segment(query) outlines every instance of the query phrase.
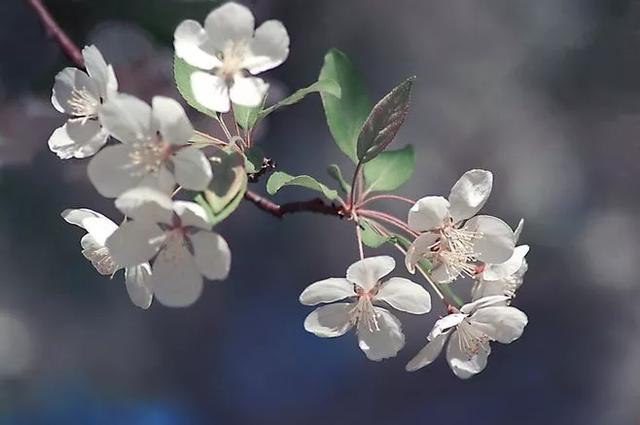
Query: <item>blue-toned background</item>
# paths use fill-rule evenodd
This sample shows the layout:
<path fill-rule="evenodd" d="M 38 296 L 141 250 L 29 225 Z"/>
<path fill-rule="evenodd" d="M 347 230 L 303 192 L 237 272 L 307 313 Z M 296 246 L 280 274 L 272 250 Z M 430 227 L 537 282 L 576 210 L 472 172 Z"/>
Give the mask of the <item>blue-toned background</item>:
<path fill-rule="evenodd" d="M 233 249 L 233 269 L 227 282 L 207 284 L 203 297 L 190 309 L 169 309 L 155 303 L 148 312 L 131 305 L 120 276 L 112 280 L 99 277 L 79 253 L 81 230 L 65 224 L 58 214 L 67 207 L 89 207 L 117 217 L 110 201 L 100 198 L 86 179 L 86 161 L 60 161 L 46 147 L 48 136 L 64 119 L 48 103 L 54 74 L 68 63 L 22 0 L 1 0 L 0 9 L 0 425 L 46 425 L 353 424 L 388 425 L 433 423 L 630 425 L 640 423 L 640 282 L 637 271 L 640 255 L 640 1 L 628 0 L 259 0 L 248 2 L 260 22 L 274 17 L 285 22 L 292 39 L 289 61 L 267 75 L 274 90 L 282 95 L 315 81 L 325 50 L 334 46 L 346 51 L 364 73 L 373 98 L 378 98 L 408 75 L 418 75 L 411 113 L 396 143 L 416 145 L 418 165 L 413 179 L 401 192 L 411 197 L 446 193 L 457 177 L 469 168 L 482 167 L 495 171 L 494 193 L 484 210 L 514 223 L 526 217 L 523 240 L 532 245 L 527 278 L 516 302 L 531 318 L 523 338 L 509 346 L 496 345 L 485 372 L 465 383 L 453 376 L 443 359 L 415 374 L 404 373 L 404 365 L 422 345 L 432 322 L 445 311 L 438 304 L 428 317 L 402 316 L 408 344 L 397 358 L 379 363 L 366 361 L 351 335 L 324 341 L 305 332 L 301 324 L 309 309 L 296 302 L 301 289 L 314 280 L 339 275 L 358 256 L 350 225 L 330 217 L 298 214 L 280 222 L 245 203 L 219 229 Z M 148 100 L 155 94 L 176 95 L 172 83 L 172 29 L 185 17 L 202 20 L 215 2 L 192 0 L 51 0 L 45 2 L 77 43 L 95 43 L 115 66 L 123 90 Z M 271 117 L 262 130 L 261 145 L 283 170 L 326 178 L 325 165 L 343 161 L 330 139 L 317 96 Z M 304 197 L 306 193 L 291 189 L 278 196 L 279 201 Z M 204 130 L 212 125 L 194 113 L 195 125 Z"/>

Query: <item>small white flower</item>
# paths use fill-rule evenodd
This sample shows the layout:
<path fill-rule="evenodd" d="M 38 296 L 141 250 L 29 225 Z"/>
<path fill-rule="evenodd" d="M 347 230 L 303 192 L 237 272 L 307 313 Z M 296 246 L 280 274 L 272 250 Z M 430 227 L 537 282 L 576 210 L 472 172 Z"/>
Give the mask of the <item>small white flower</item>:
<path fill-rule="evenodd" d="M 513 254 L 507 261 L 499 264 L 495 264 L 487 263 L 480 266 L 481 272 L 477 273 L 474 277 L 475 282 L 471 290 L 472 300 L 476 300 L 485 297 L 495 295 L 503 295 L 509 298 L 504 303 L 509 304 L 514 296 L 518 288 L 522 285 L 524 276 L 528 268 L 528 265 L 525 257 L 529 250 L 529 245 L 521 245 L 515 247 Z M 514 244 L 518 241 L 524 221 L 521 219 L 514 233 Z"/>
<path fill-rule="evenodd" d="M 113 275 L 123 267 L 116 262 L 105 244 L 107 238 L 117 230 L 118 226 L 112 221 L 101 214 L 89 209 L 67 209 L 60 214 L 69 223 L 85 229 L 88 233 L 81 238 L 82 253 L 93 265 L 101 275 Z M 151 304 L 153 296 L 150 286 L 151 270 L 148 262 L 142 262 L 125 268 L 125 284 L 132 303 L 146 310 Z"/>
<path fill-rule="evenodd" d="M 408 213 L 408 224 L 413 230 L 424 233 L 417 237 L 408 250 L 405 260 L 408 270 L 413 273 L 417 262 L 426 257 L 433 263 L 432 278 L 439 283 L 448 283 L 462 274 L 473 276 L 475 269 L 475 262 L 499 263 L 505 261 L 512 255 L 514 247 L 513 232 L 507 224 L 495 217 L 484 215 L 475 216 L 488 199 L 492 186 L 492 174 L 484 170 L 469 170 L 452 187 L 448 200 L 440 196 L 428 196 L 417 201 Z"/>
<path fill-rule="evenodd" d="M 102 127 L 99 118 L 99 111 L 104 102 L 117 92 L 118 84 L 112 66 L 107 64 L 98 49 L 94 46 L 86 46 L 82 52 L 87 73 L 75 68 L 66 68 L 56 75 L 51 101 L 53 105 L 59 112 L 69 114 L 69 118 L 63 126 L 55 130 L 48 142 L 50 149 L 62 159 L 74 158 L 86 158 L 96 153 L 107 141 L 109 134 Z"/>
<path fill-rule="evenodd" d="M 378 256 L 363 259 L 351 265 L 348 269 L 345 278 L 330 278 L 312 284 L 306 288 L 300 296 L 300 302 L 305 305 L 316 305 L 322 303 L 330 303 L 345 299 L 350 301 L 319 307 L 307 316 L 304 325 L 306 330 L 320 337 L 339 337 L 355 326 L 360 348 L 370 360 L 376 361 L 395 356 L 405 343 L 399 320 L 386 309 L 373 304 L 384 303 L 399 310 L 415 314 L 423 314 L 429 312 L 431 307 L 430 295 L 423 287 L 406 279 L 394 277 L 381 283 L 381 279 L 388 275 L 395 267 L 394 258 L 387 256 Z"/>
<path fill-rule="evenodd" d="M 176 182 L 187 190 L 201 191 L 207 187 L 212 177 L 211 166 L 205 155 L 199 150 L 188 145 L 188 141 L 193 136 L 194 130 L 181 105 L 173 99 L 156 95 L 152 100 L 152 106 L 130 95 L 119 94 L 110 99 L 100 110 L 101 121 L 110 134 L 123 143 L 106 147 L 95 156 L 88 165 L 89 178 L 100 194 L 106 197 L 116 197 L 129 189 L 139 186 L 150 186 L 167 193 L 174 188 Z"/>
<path fill-rule="evenodd" d="M 130 265 L 150 260 L 155 257 L 152 266 L 151 288 L 157 300 L 168 306 L 181 307 L 190 305 L 198 299 L 203 289 L 203 276 L 212 280 L 221 280 L 227 277 L 230 267 L 231 255 L 226 241 L 216 233 L 212 232 L 203 208 L 193 202 L 179 201 L 172 201 L 167 195 L 149 187 L 139 187 L 126 192 L 116 199 L 116 207 L 132 220 L 123 224 L 107 239 L 106 244 L 118 264 Z"/>
<path fill-rule="evenodd" d="M 174 35 L 174 46 L 176 55 L 195 67 L 212 73 L 198 71 L 192 74 L 191 79 L 192 90 L 197 102 L 210 109 L 220 112 L 227 112 L 230 108 L 230 101 L 236 104 L 247 106 L 256 106 L 261 103 L 269 86 L 262 80 L 245 74 L 255 75 L 280 65 L 287 58 L 289 51 L 289 38 L 286 30 L 280 21 L 274 20 L 266 21 L 254 31 L 255 26 L 253 14 L 248 8 L 233 2 L 229 2 L 213 10 L 206 18 L 204 28 L 194 20 L 183 21 L 177 28 Z"/>
<path fill-rule="evenodd" d="M 430 364 L 438 357 L 444 346 L 445 342 L 449 339 L 446 354 L 447 362 L 456 376 L 462 379 L 467 379 L 480 372 L 486 367 L 488 357 L 491 351 L 490 342 L 495 341 L 505 344 L 509 344 L 520 337 L 528 321 L 527 316 L 521 311 L 514 307 L 502 305 L 506 297 L 500 296 L 490 296 L 462 306 L 459 311 L 454 308 L 452 313 L 438 320 L 435 324 L 428 338 L 428 343 L 406 366 L 406 371 L 415 371 Z"/>

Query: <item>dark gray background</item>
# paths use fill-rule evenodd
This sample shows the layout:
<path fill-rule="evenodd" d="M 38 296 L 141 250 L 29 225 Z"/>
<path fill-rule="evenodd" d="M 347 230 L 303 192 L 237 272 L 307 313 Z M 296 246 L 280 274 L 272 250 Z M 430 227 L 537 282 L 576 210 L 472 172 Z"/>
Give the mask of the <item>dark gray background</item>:
<path fill-rule="evenodd" d="M 283 94 L 315 81 L 325 50 L 334 46 L 346 51 L 363 72 L 373 97 L 379 97 L 408 75 L 417 75 L 411 113 L 396 144 L 414 143 L 418 162 L 413 180 L 400 191 L 413 198 L 431 194 L 446 194 L 457 177 L 469 168 L 484 167 L 495 173 L 494 193 L 484 210 L 515 224 L 521 216 L 526 219 L 523 241 L 532 245 L 526 281 L 516 302 L 531 318 L 523 337 L 511 346 L 496 345 L 485 372 L 465 383 L 454 377 L 443 359 L 415 374 L 404 373 L 404 364 L 420 348 L 433 321 L 445 311 L 439 305 L 426 317 L 402 316 L 408 343 L 397 358 L 380 363 L 367 362 L 350 335 L 329 342 L 306 333 L 301 324 L 309 309 L 298 304 L 297 295 L 309 282 L 340 274 L 358 256 L 350 225 L 330 217 L 295 215 L 280 222 L 245 203 L 219 229 L 233 249 L 233 269 L 227 282 L 207 285 L 203 296 L 192 308 L 175 310 L 155 304 L 146 312 L 130 304 L 120 275 L 112 281 L 98 276 L 78 251 L 81 231 L 63 222 L 58 214 L 66 207 L 90 207 L 115 216 L 111 202 L 99 197 L 86 179 L 86 161 L 60 161 L 45 146 L 51 131 L 64 121 L 48 102 L 55 72 L 69 64 L 22 1 L 2 0 L 0 7 L 0 315 L 0 423 L 13 425 L 50 424 L 399 424 L 433 423 L 630 425 L 640 421 L 639 263 L 640 55 L 640 2 L 629 0 L 344 0 L 322 1 L 268 0 L 249 3 L 258 20 L 282 19 L 291 34 L 291 54 L 286 64 L 267 74 L 275 91 Z M 175 95 L 171 75 L 173 28 L 186 16 L 202 21 L 214 3 L 205 1 L 151 0 L 106 1 L 54 0 L 46 2 L 77 43 L 95 43 L 115 66 L 123 90 L 148 99 L 155 94 Z M 330 139 L 317 96 L 272 117 L 262 131 L 261 146 L 286 172 L 311 174 L 326 180 L 325 165 L 334 162 L 347 165 Z M 281 201 L 308 196 L 293 189 L 277 197 Z M 194 123 L 203 130 L 212 125 L 194 113 Z"/>

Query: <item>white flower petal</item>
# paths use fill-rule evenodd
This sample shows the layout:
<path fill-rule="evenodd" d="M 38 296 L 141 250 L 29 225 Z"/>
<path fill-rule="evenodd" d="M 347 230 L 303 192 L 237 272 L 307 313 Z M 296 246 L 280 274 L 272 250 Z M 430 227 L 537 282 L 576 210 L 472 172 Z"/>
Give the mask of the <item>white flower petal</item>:
<path fill-rule="evenodd" d="M 480 309 L 474 314 L 470 318 L 472 322 L 478 322 L 484 324 L 483 331 L 492 338 L 499 342 L 506 344 L 510 343 L 517 339 L 521 336 L 528 321 L 527 315 L 515 307 L 505 306 L 490 306 Z"/>
<path fill-rule="evenodd" d="M 482 351 L 470 358 L 468 355 L 461 350 L 460 336 L 458 331 L 454 331 L 448 343 L 446 354 L 447 361 L 455 375 L 461 379 L 467 379 L 482 371 L 486 366 L 489 354 L 490 354 L 490 348 L 487 344 L 488 351 Z"/>
<path fill-rule="evenodd" d="M 94 238 L 91 234 L 88 233 L 82 237 L 81 242 L 83 256 L 91 262 L 94 267 L 101 275 L 110 276 L 114 274 L 120 267 L 114 260 L 108 249 L 101 243 Z"/>
<path fill-rule="evenodd" d="M 157 251 L 158 245 L 157 241 L 163 234 L 162 230 L 155 224 L 136 221 L 129 221 L 124 223 L 110 236 L 106 239 L 106 246 L 117 264 L 126 267 L 136 266 L 147 261 L 153 257 Z"/>
<path fill-rule="evenodd" d="M 71 106 L 70 102 L 74 96 L 74 90 L 83 90 L 85 94 L 91 96 L 98 104 L 100 93 L 97 84 L 84 72 L 75 68 L 66 67 L 56 75 L 52 95 L 52 104 L 59 112 L 63 112 L 76 117 L 76 110 Z"/>
<path fill-rule="evenodd" d="M 155 189 L 147 187 L 138 187 L 127 191 L 117 198 L 115 202 L 116 207 L 124 214 L 137 220 L 145 221 L 153 223 L 162 223 L 169 224 L 172 222 L 173 210 L 173 204 L 171 198 L 167 195 Z"/>
<path fill-rule="evenodd" d="M 125 191 L 140 184 L 144 176 L 137 173 L 132 169 L 130 164 L 132 151 L 130 145 L 121 144 L 106 147 L 96 154 L 89 163 L 87 169 L 89 179 L 100 195 L 110 198 L 117 197 Z"/>
<path fill-rule="evenodd" d="M 515 230 L 514 231 L 514 239 L 516 243 L 517 243 L 521 235 L 523 228 L 524 223 L 524 219 L 521 218 Z"/>
<path fill-rule="evenodd" d="M 431 233 L 423 233 L 415 239 L 408 249 L 405 258 L 405 266 L 410 273 L 415 273 L 415 267 L 417 263 L 425 257 L 425 255 L 430 253 L 430 246 L 438 240 L 438 235 Z"/>
<path fill-rule="evenodd" d="M 174 33 L 174 47 L 176 55 L 191 65 L 201 69 L 210 70 L 221 65 L 220 60 L 215 56 L 215 52 L 207 43 L 208 37 L 205 31 L 199 23 L 193 20 L 184 20 L 176 29 Z"/>
<path fill-rule="evenodd" d="M 193 247 L 195 262 L 199 271 L 208 279 L 213 280 L 221 280 L 226 279 L 230 271 L 231 259 L 231 253 L 227 243 L 223 237 L 216 233 L 205 231 L 199 231 L 189 237 Z"/>
<path fill-rule="evenodd" d="M 211 230 L 212 226 L 208 221 L 206 212 L 201 206 L 196 203 L 187 201 L 173 201 L 173 209 L 180 219 L 182 225 L 194 227 L 205 230 Z"/>
<path fill-rule="evenodd" d="M 512 290 L 507 282 L 503 280 L 488 281 L 484 280 L 477 280 L 474 284 L 471 290 L 472 301 L 491 296 L 511 296 Z M 507 299 L 503 301 L 504 306 L 508 304 L 509 300 Z"/>
<path fill-rule="evenodd" d="M 429 293 L 420 285 L 404 278 L 394 277 L 384 282 L 373 299 L 377 301 L 383 301 L 399 310 L 414 314 L 423 314 L 429 312 L 431 308 L 431 299 Z"/>
<path fill-rule="evenodd" d="M 320 337 L 337 337 L 343 335 L 352 327 L 349 314 L 354 305 L 350 303 L 336 303 L 317 308 L 307 316 L 304 322 L 304 329 Z"/>
<path fill-rule="evenodd" d="M 444 197 L 438 196 L 429 196 L 419 199 L 411 208 L 408 214 L 408 224 L 411 229 L 418 231 L 426 231 L 436 229 L 441 227 L 445 221 L 449 219 L 449 202 Z"/>
<path fill-rule="evenodd" d="M 357 328 L 357 334 L 360 348 L 365 354 L 369 360 L 378 361 L 395 356 L 401 350 L 404 345 L 405 338 L 401 328 L 401 324 L 399 320 L 385 309 L 378 307 L 374 307 L 374 310 L 377 315 L 377 321 L 379 329 L 370 329 L 367 323 L 360 321 Z"/>
<path fill-rule="evenodd" d="M 459 325 L 467 316 L 466 314 L 456 313 L 451 313 L 437 320 L 429 336 L 429 340 L 433 340 L 441 335 L 450 333 L 451 329 Z"/>
<path fill-rule="evenodd" d="M 154 131 L 151 130 L 151 108 L 148 104 L 133 96 L 124 94 L 118 94 L 111 97 L 100 109 L 99 115 L 100 121 L 107 131 L 114 137 L 124 143 L 128 143 L 145 142 L 156 136 Z"/>
<path fill-rule="evenodd" d="M 353 283 L 344 278 L 329 278 L 310 284 L 302 293 L 299 298 L 300 303 L 311 306 L 323 303 L 329 303 L 341 300 L 356 295 Z"/>
<path fill-rule="evenodd" d="M 85 158 L 94 155 L 107 142 L 108 134 L 102 128 L 98 122 L 94 120 L 89 120 L 84 123 L 80 121 L 69 121 L 63 126 L 55 130 L 49 140 L 48 145 L 51 151 L 55 153 L 60 159 L 79 158 Z"/>
<path fill-rule="evenodd" d="M 506 278 L 517 272 L 521 267 L 525 257 L 529 250 L 529 245 L 522 245 L 515 248 L 511 257 L 505 262 L 497 264 L 486 264 L 482 274 L 482 279 L 488 281 L 494 281 Z"/>
<path fill-rule="evenodd" d="M 151 268 L 148 263 L 144 263 L 137 266 L 129 267 L 125 268 L 125 282 L 127 291 L 130 298 L 135 305 L 143 309 L 148 309 L 150 306 L 153 298 L 153 294 L 151 286 Z"/>
<path fill-rule="evenodd" d="M 434 264 L 430 274 L 431 279 L 436 283 L 441 284 L 445 284 L 450 283 L 461 275 L 456 271 L 451 270 L 446 264 L 438 262 L 439 263 Z"/>
<path fill-rule="evenodd" d="M 354 263 L 347 269 L 346 276 L 347 279 L 367 291 L 371 289 L 377 284 L 379 280 L 388 275 L 395 267 L 395 260 L 389 256 L 377 256 L 363 259 Z"/>
<path fill-rule="evenodd" d="M 280 21 L 274 20 L 266 21 L 256 29 L 254 37 L 249 45 L 249 51 L 245 57 L 242 67 L 248 69 L 251 74 L 257 74 L 273 68 L 283 63 L 286 59 L 289 53 L 289 36 L 284 26 Z"/>
<path fill-rule="evenodd" d="M 268 90 L 269 85 L 259 78 L 253 77 L 244 77 L 240 75 L 236 75 L 229 91 L 229 97 L 234 104 L 251 107 L 259 106 L 262 102 Z"/>
<path fill-rule="evenodd" d="M 223 113 L 228 112 L 230 108 L 229 91 L 227 84 L 223 78 L 203 72 L 198 71 L 193 73 L 190 78 L 192 91 L 195 99 L 198 103 L 211 110 Z"/>
<path fill-rule="evenodd" d="M 194 147 L 185 147 L 180 149 L 173 155 L 172 160 L 174 167 L 174 172 L 177 183 L 186 189 L 196 191 L 202 191 L 206 189 L 212 178 L 212 174 L 211 165 L 209 161 L 202 151 Z"/>
<path fill-rule="evenodd" d="M 253 34 L 255 26 L 254 17 L 250 10 L 244 6 L 233 2 L 229 2 L 215 9 L 206 17 L 204 26 L 210 41 L 221 50 L 228 42 L 239 41 L 249 41 Z"/>
<path fill-rule="evenodd" d="M 152 123 L 153 129 L 159 131 L 163 140 L 174 145 L 185 145 L 195 132 L 182 106 L 176 100 L 162 96 L 155 96 L 152 100 Z"/>
<path fill-rule="evenodd" d="M 460 310 L 461 313 L 469 315 L 474 313 L 480 309 L 488 307 L 494 305 L 502 303 L 508 299 L 508 297 L 501 295 L 495 295 L 482 298 L 466 304 L 461 307 Z"/>
<path fill-rule="evenodd" d="M 447 341 L 448 333 L 440 335 L 427 343 L 424 348 L 419 351 L 416 356 L 411 359 L 406 365 L 405 369 L 410 372 L 416 371 L 430 364 L 438 357 L 442 350 L 446 341 Z"/>
<path fill-rule="evenodd" d="M 493 176 L 491 172 L 478 169 L 474 169 L 464 173 L 452 188 L 448 199 L 450 203 L 450 214 L 456 223 L 469 218 L 476 214 L 486 202 L 491 192 L 493 180 Z"/>
<path fill-rule="evenodd" d="M 95 46 L 91 45 L 92 46 L 87 46 L 81 51 L 84 59 L 84 64 L 90 77 L 96 81 L 100 95 L 104 100 L 109 95 L 117 91 L 118 85 L 112 68 L 108 66 L 102 54 Z"/>
<path fill-rule="evenodd" d="M 86 230 L 96 241 L 98 243 L 104 246 L 107 238 L 119 227 L 114 222 L 103 215 L 92 210 L 83 208 L 84 209 L 67 209 L 62 212 L 63 219 L 69 223 L 80 227 Z"/>
<path fill-rule="evenodd" d="M 515 245 L 513 232 L 509 226 L 503 221 L 495 217 L 484 215 L 479 215 L 472 218 L 465 223 L 464 229 L 481 234 L 481 237 L 475 240 L 474 245 L 474 250 L 478 260 L 488 263 L 500 263 L 509 259 L 513 253 Z"/>
<path fill-rule="evenodd" d="M 203 288 L 203 278 L 198 270 L 193 257 L 188 252 L 186 249 L 181 249 L 179 252 L 162 249 L 153 263 L 151 284 L 156 298 L 161 304 L 171 307 L 185 307 L 194 303 L 201 295 Z"/>

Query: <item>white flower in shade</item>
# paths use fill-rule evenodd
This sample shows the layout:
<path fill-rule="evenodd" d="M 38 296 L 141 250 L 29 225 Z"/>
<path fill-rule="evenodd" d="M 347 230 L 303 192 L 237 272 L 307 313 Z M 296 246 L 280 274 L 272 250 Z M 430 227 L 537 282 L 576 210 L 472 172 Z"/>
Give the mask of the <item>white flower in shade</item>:
<path fill-rule="evenodd" d="M 504 303 L 509 304 L 514 296 L 518 288 L 522 285 L 524 276 L 528 268 L 528 265 L 525 257 L 529 250 L 529 245 L 521 245 L 515 247 L 513 254 L 507 261 L 499 264 L 493 264 L 487 263 L 479 266 L 480 272 L 474 276 L 475 282 L 471 291 L 472 299 L 475 300 L 485 297 L 495 295 L 503 295 L 509 298 Z M 516 244 L 521 233 L 524 221 L 521 219 L 514 233 L 514 241 Z"/>
<path fill-rule="evenodd" d="M 396 277 L 381 281 L 386 276 L 395 268 L 394 258 L 387 256 L 378 256 L 363 259 L 351 265 L 348 269 L 345 278 L 330 278 L 312 284 L 306 288 L 300 296 L 300 302 L 305 305 L 316 305 L 322 303 L 332 303 L 318 308 L 308 315 L 304 323 L 306 330 L 320 337 L 339 337 L 355 326 L 360 348 L 369 359 L 376 361 L 395 356 L 404 345 L 404 337 L 399 320 L 386 309 L 375 304 L 384 303 L 399 310 L 415 314 L 423 314 L 429 312 L 431 307 L 430 295 L 423 287 L 406 279 Z M 334 303 L 333 302 L 348 299 L 348 302 Z"/>
<path fill-rule="evenodd" d="M 406 366 L 406 371 L 415 371 L 430 364 L 438 357 L 444 346 L 445 342 L 449 339 L 446 354 L 447 362 L 456 376 L 462 379 L 466 379 L 482 371 L 486 366 L 489 355 L 491 351 L 490 342 L 495 341 L 505 344 L 509 344 L 520 337 L 528 321 L 527 316 L 521 311 L 514 307 L 502 305 L 506 297 L 500 296 L 490 296 L 462 306 L 459 310 L 452 308 L 452 313 L 438 320 L 435 324 L 428 338 L 428 343 Z"/>
<path fill-rule="evenodd" d="M 95 154 L 107 141 L 109 134 L 101 125 L 99 118 L 99 112 L 103 103 L 117 92 L 118 84 L 112 66 L 107 64 L 98 49 L 94 46 L 86 46 L 82 52 L 87 73 L 75 68 L 66 68 L 56 75 L 52 96 L 52 104 L 57 110 L 70 116 L 66 123 L 61 127 L 55 130 L 48 142 L 50 149 L 62 159 L 74 158 L 84 158 Z"/>
<path fill-rule="evenodd" d="M 119 264 L 130 265 L 153 259 L 151 285 L 154 295 L 159 302 L 168 306 L 181 307 L 190 305 L 198 299 L 203 289 L 203 276 L 212 280 L 221 280 L 227 277 L 230 267 L 231 255 L 226 241 L 216 233 L 212 232 L 203 208 L 193 202 L 173 201 L 165 194 L 149 187 L 139 187 L 126 192 L 116 199 L 116 207 L 133 220 L 123 223 L 107 240 L 106 244 L 114 259 Z"/>
<path fill-rule="evenodd" d="M 113 258 L 109 250 L 105 245 L 107 238 L 117 230 L 118 226 L 112 221 L 101 214 L 89 209 L 68 209 L 62 212 L 62 217 L 69 223 L 85 229 L 88 233 L 81 238 L 82 253 L 93 265 L 101 275 L 112 275 L 122 268 Z M 150 286 L 151 270 L 148 262 L 142 262 L 125 268 L 125 281 L 127 290 L 132 302 L 139 307 L 146 309 L 151 305 L 153 296 Z"/>
<path fill-rule="evenodd" d="M 110 134 L 123 143 L 106 147 L 95 156 L 88 165 L 89 178 L 100 194 L 106 197 L 116 197 L 127 190 L 139 186 L 150 186 L 167 193 L 175 187 L 176 182 L 187 190 L 201 191 L 207 187 L 212 177 L 211 166 L 205 155 L 198 149 L 187 144 L 194 130 L 181 105 L 173 99 L 156 95 L 152 100 L 152 106 L 130 95 L 119 94 L 110 99 L 100 110 L 101 121 Z"/>
<path fill-rule="evenodd" d="M 484 170 L 469 170 L 453 185 L 448 200 L 440 196 L 428 196 L 417 201 L 408 213 L 408 224 L 413 230 L 424 233 L 419 235 L 408 249 L 405 261 L 408 270 L 413 273 L 418 262 L 425 258 L 433 263 L 432 278 L 439 283 L 450 282 L 462 274 L 473 276 L 476 270 L 475 262 L 499 263 L 506 261 L 512 255 L 514 248 L 513 232 L 507 224 L 495 217 L 484 215 L 475 216 L 488 199 L 492 186 L 492 173 Z"/>
<path fill-rule="evenodd" d="M 256 106 L 261 103 L 269 86 L 261 79 L 252 76 L 273 68 L 284 62 L 289 52 L 289 37 L 282 23 L 276 20 L 268 20 L 255 30 L 254 16 L 248 8 L 233 2 L 229 2 L 213 10 L 206 18 L 204 28 L 194 20 L 183 21 L 177 28 L 174 35 L 174 46 L 176 55 L 194 67 L 211 72 L 197 71 L 191 75 L 191 85 L 196 101 L 209 109 L 220 112 L 227 112 L 230 108 L 230 101 L 235 104 L 247 106 Z"/>

